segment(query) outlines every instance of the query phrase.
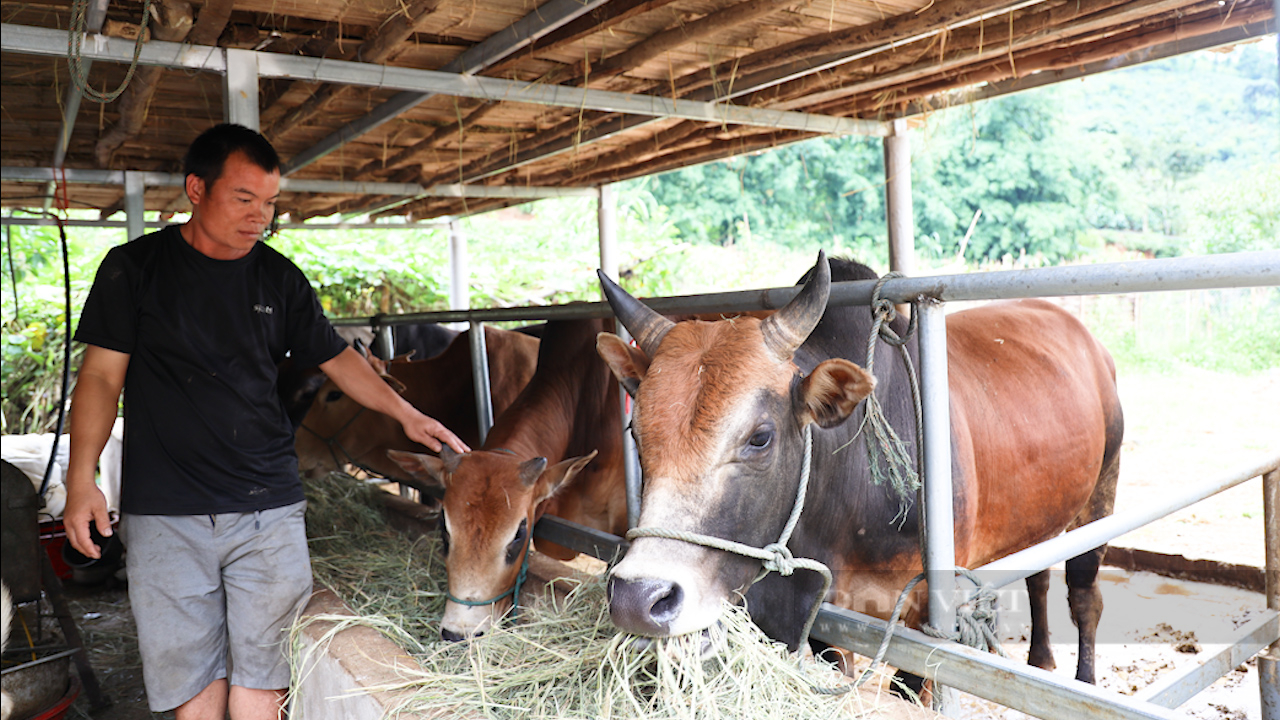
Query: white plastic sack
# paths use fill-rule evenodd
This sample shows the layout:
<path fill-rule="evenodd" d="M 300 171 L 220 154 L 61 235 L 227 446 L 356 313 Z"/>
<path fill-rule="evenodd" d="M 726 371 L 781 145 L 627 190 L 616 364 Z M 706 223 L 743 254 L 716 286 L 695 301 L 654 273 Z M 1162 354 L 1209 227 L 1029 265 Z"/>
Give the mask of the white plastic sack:
<path fill-rule="evenodd" d="M 53 443 L 54 433 L 38 434 L 8 435 L 0 439 L 0 457 L 22 470 L 32 482 L 38 492 L 43 480 Z M 123 419 L 117 419 L 99 462 L 99 485 L 107 499 L 108 508 L 118 512 L 118 505 L 122 457 Z M 44 499 L 44 506 L 40 511 L 40 520 L 56 520 L 61 518 L 65 509 L 66 498 L 65 479 L 69 458 L 70 436 L 63 434 L 59 440 L 57 453 Z"/>

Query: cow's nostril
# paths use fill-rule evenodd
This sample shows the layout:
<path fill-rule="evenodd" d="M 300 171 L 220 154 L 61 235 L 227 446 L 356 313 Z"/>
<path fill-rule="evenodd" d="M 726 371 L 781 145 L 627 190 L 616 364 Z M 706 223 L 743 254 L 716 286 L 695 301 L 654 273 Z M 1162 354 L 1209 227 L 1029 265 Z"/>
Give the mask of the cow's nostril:
<path fill-rule="evenodd" d="M 464 636 L 461 634 L 443 627 L 441 630 L 441 638 L 448 642 L 459 642 L 464 640 Z"/>
<path fill-rule="evenodd" d="M 671 625 L 681 613 L 684 593 L 679 585 L 667 580 L 644 578 L 632 580 L 615 577 L 611 578 L 608 587 L 611 617 L 620 629 L 637 634 L 660 637 L 669 635 Z"/>
<path fill-rule="evenodd" d="M 683 600 L 683 591 L 681 585 L 673 583 L 668 589 L 654 600 L 649 612 L 655 624 L 661 626 L 669 626 L 674 619 L 679 615 Z"/>

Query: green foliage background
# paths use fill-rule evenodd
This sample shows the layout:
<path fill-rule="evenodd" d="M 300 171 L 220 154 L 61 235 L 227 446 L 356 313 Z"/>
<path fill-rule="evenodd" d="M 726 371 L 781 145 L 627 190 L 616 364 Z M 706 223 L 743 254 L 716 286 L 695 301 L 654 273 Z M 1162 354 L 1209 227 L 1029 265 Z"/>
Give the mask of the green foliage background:
<path fill-rule="evenodd" d="M 1198 53 L 934 113 L 911 132 L 916 246 L 921 265 L 952 271 L 1280 248 L 1280 110 L 1274 41 L 1240 46 L 1231 53 Z M 877 139 L 849 137 L 816 140 L 617 185 L 624 288 L 642 297 L 790 285 L 810 266 L 819 247 L 886 270 L 882 149 Z M 1280 367 L 1280 289 L 1211 292 L 1179 301 L 1144 295 L 1141 314 L 1125 298 L 1093 302 L 1080 313 L 1125 369 L 1158 371 L 1180 362 L 1243 374 Z M 469 293 L 473 308 L 596 300 L 596 203 L 583 199 L 546 201 L 462 220 L 472 278 Z M 302 267 L 334 317 L 441 310 L 448 305 L 447 233 L 420 230 L 286 231 L 268 241 Z M 52 430 L 55 420 L 65 339 L 61 259 L 56 229 L 10 226 L 2 264 L 3 434 Z M 119 230 L 69 229 L 74 321 L 103 253 L 125 239 Z"/>

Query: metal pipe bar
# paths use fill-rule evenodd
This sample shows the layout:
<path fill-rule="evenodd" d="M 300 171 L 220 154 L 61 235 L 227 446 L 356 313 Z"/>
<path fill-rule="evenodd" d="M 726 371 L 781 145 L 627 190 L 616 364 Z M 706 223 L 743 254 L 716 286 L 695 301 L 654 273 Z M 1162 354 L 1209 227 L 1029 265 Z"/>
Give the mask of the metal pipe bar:
<path fill-rule="evenodd" d="M 886 131 L 882 122 L 787 111 L 588 89 L 339 60 L 257 52 L 260 77 L 290 79 L 475 98 L 491 102 L 512 102 L 658 117 L 667 117 L 721 124 L 748 125 L 825 134 L 850 135 L 883 135 Z M 220 48 L 159 41 L 147 43 L 139 58 L 139 64 L 226 72 L 225 56 Z M 0 28 L 3 51 L 45 56 L 64 56 L 65 32 L 4 23 Z M 109 37 L 101 49 L 96 42 L 85 43 L 84 58 L 128 63 L 132 58 L 132 44 Z"/>
<path fill-rule="evenodd" d="M 544 515 L 536 524 L 534 530 L 535 537 L 544 539 L 610 563 L 624 555 L 630 544 L 618 536 L 550 515 Z"/>
<path fill-rule="evenodd" d="M 1265 568 L 1265 589 L 1268 609 L 1280 612 L 1280 469 L 1274 468 L 1264 474 L 1263 481 Z M 1259 656 L 1258 663 L 1262 720 L 1280 720 L 1280 640 L 1276 640 Z"/>
<path fill-rule="evenodd" d="M 896 120 L 891 122 L 892 132 L 882 140 L 884 160 L 886 213 L 890 269 L 908 276 L 915 275 L 914 228 L 912 194 L 910 141 L 905 120 Z"/>
<path fill-rule="evenodd" d="M 1229 287 L 1280 286 L 1280 251 L 1254 252 L 1102 264 L 1072 268 L 1050 268 L 955 275 L 903 278 L 886 281 L 880 296 L 895 302 L 912 301 L 924 296 L 946 301 L 981 300 L 1008 297 L 1038 297 L 1204 289 Z M 647 306 L 663 314 L 735 312 L 781 308 L 797 294 L 798 287 L 778 288 L 642 299 Z M 387 322 L 406 323 L 467 321 L 478 318 L 487 322 L 607 317 L 613 315 L 606 302 L 553 306 L 536 306 L 415 313 L 388 318 Z M 876 280 L 832 282 L 828 306 L 868 305 Z M 351 318 L 350 325 L 369 321 L 365 318 Z M 1036 289 L 1040 282 L 1046 285 L 1041 292 Z"/>
<path fill-rule="evenodd" d="M 256 52 L 241 49 L 229 48 L 225 50 L 227 71 L 224 77 L 223 87 L 224 101 L 224 120 L 248 127 L 256 132 L 260 129 L 259 114 L 259 83 Z"/>
<path fill-rule="evenodd" d="M 884 659 L 886 664 L 917 674 L 942 684 L 1042 718 L 1074 718 L 1140 720 L 1172 720 L 1177 716 L 1166 708 L 1140 701 L 1003 657 L 928 636 L 918 631 L 898 627 Z M 883 637 L 886 623 L 882 620 L 824 603 L 812 630 L 812 637 L 869 656 L 874 655 Z"/>
<path fill-rule="evenodd" d="M 59 168 L 63 166 L 83 97 L 82 93 L 76 84 L 72 81 L 65 92 L 62 127 L 55 145 L 52 167 Z M 85 29 L 89 32 L 99 33 L 105 21 L 108 0 L 94 0 L 87 8 Z M 49 181 L 44 192 L 45 198 L 42 205 L 43 210 L 48 211 L 52 203 L 56 186 L 55 181 Z M 81 71 L 87 78 L 93 64 L 91 60 L 84 60 L 81 64 Z"/>
<path fill-rule="evenodd" d="M 398 231 L 411 230 L 435 230 L 449 227 L 447 222 L 431 221 L 415 223 L 375 223 L 371 222 L 333 223 L 282 223 L 277 227 L 281 230 L 338 230 L 369 229 Z M 0 220 L 0 226 L 55 226 L 60 223 L 55 218 L 3 216 Z M 63 225 L 67 227 L 117 228 L 129 227 L 127 221 L 78 219 L 62 220 Z M 173 221 L 150 220 L 145 223 L 147 228 L 161 228 L 174 224 L 180 224 Z"/>
<path fill-rule="evenodd" d="M 1197 663 L 1178 671 L 1172 671 L 1161 676 L 1157 680 L 1134 695 L 1135 699 L 1170 708 L 1176 708 L 1188 701 L 1195 695 L 1250 659 L 1255 654 L 1280 638 L 1280 614 L 1273 610 L 1267 610 L 1237 630 L 1237 640 Z"/>
<path fill-rule="evenodd" d="M 919 315 L 919 348 L 923 426 L 924 437 L 916 440 L 924 443 L 921 514 L 925 533 L 924 564 L 929 596 L 928 618 L 931 625 L 945 632 L 953 632 L 956 625 L 956 595 L 950 412 L 947 359 L 947 343 L 945 309 L 942 303 L 926 301 L 918 304 L 915 310 Z"/>
<path fill-rule="evenodd" d="M 145 189 L 142 178 L 138 172 L 124 171 L 124 207 L 126 215 L 126 241 L 140 237 L 145 233 L 146 229 L 144 193 Z"/>
<path fill-rule="evenodd" d="M 594 197 L 599 193 L 595 188 L 575 187 L 490 186 L 482 185 L 452 184 L 437 185 L 427 188 L 414 183 L 401 183 L 281 178 L 281 189 L 290 192 L 407 196 L 411 198 L 426 197 L 458 197 L 532 199 L 575 197 Z M 62 181 L 81 184 L 122 185 L 124 181 L 124 171 L 117 171 L 70 168 L 60 171 L 52 168 L 0 167 L 0 180 L 8 182 L 45 182 Z M 183 187 L 186 178 L 179 173 L 142 172 L 143 184 L 149 187 Z"/>
<path fill-rule="evenodd" d="M 1153 499 L 1148 507 L 1102 518 L 1047 541 L 992 562 L 974 570 L 992 587 L 1002 587 L 1062 561 L 1104 544 L 1117 537 L 1242 483 L 1280 468 L 1280 456 L 1237 471 L 1221 479 L 1202 484 L 1163 500 Z"/>
<path fill-rule="evenodd" d="M 471 352 L 475 398 L 480 438 L 482 445 L 494 423 L 486 339 L 483 322 L 472 320 L 470 324 L 469 340 Z"/>

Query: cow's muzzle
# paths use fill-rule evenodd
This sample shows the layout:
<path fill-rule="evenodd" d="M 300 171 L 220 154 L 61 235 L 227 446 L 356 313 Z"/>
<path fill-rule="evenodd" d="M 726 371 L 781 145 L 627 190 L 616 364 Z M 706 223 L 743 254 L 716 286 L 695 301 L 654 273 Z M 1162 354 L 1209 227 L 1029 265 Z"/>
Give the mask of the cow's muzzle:
<path fill-rule="evenodd" d="M 607 588 L 611 618 L 620 629 L 635 634 L 653 637 L 665 637 L 670 635 L 671 623 L 681 614 L 685 593 L 680 584 L 673 581 L 653 578 L 626 579 L 615 576 L 610 578 Z"/>

